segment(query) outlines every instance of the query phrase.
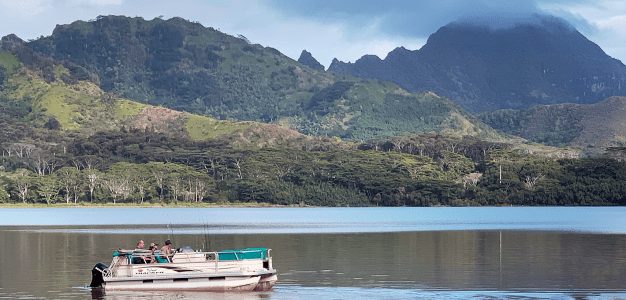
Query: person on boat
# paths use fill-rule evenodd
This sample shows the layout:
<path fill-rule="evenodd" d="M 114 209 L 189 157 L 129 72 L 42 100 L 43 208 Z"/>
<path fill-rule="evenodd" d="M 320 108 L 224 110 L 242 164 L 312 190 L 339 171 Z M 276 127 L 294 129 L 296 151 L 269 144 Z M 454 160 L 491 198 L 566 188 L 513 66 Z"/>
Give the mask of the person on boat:
<path fill-rule="evenodd" d="M 158 248 L 156 247 L 160 244 L 152 243 L 151 243 L 148 249 L 153 252 Z"/>
<path fill-rule="evenodd" d="M 164 244 L 165 244 L 160 250 L 163 254 L 167 260 L 167 261 L 171 261 L 170 258 L 170 257 L 174 252 L 171 248 L 171 242 L 168 238 L 168 240 L 166 240 Z"/>
<path fill-rule="evenodd" d="M 143 240 L 139 240 L 137 243 L 136 249 L 134 250 L 143 250 L 144 246 L 145 245 Z"/>
<path fill-rule="evenodd" d="M 157 262 L 156 258 L 155 257 L 155 253 L 154 253 L 158 248 L 157 246 L 160 244 L 152 243 L 151 243 L 148 249 L 150 252 L 149 256 L 145 257 L 146 263 L 153 263 Z"/>
<path fill-rule="evenodd" d="M 143 240 L 139 240 L 135 249 L 133 252 L 134 253 L 133 258 L 133 264 L 141 264 L 146 263 L 148 259 L 142 254 L 139 253 L 144 253 L 148 251 L 148 250 L 143 249 L 145 244 Z"/>

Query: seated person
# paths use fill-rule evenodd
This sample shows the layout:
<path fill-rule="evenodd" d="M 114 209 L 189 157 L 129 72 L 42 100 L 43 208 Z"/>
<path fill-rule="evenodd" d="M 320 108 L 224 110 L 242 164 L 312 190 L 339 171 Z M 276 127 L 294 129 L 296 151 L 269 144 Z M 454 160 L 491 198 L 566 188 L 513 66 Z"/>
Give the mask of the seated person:
<path fill-rule="evenodd" d="M 151 243 L 151 244 L 148 249 L 150 252 L 150 254 L 149 255 L 145 257 L 146 263 L 152 263 L 157 262 L 155 258 L 154 252 L 159 248 L 157 246 L 160 244 Z"/>
<path fill-rule="evenodd" d="M 162 247 L 160 251 L 162 252 L 166 261 L 164 262 L 169 262 L 171 261 L 170 257 L 173 255 L 174 251 L 175 250 L 171 249 L 171 242 L 169 239 L 165 241 L 165 245 Z"/>
<path fill-rule="evenodd" d="M 133 252 L 132 263 L 135 264 L 143 264 L 149 262 L 149 257 L 146 257 L 146 253 L 150 253 L 150 250 L 147 250 L 143 249 L 145 244 L 143 240 L 139 240 L 135 249 Z"/>

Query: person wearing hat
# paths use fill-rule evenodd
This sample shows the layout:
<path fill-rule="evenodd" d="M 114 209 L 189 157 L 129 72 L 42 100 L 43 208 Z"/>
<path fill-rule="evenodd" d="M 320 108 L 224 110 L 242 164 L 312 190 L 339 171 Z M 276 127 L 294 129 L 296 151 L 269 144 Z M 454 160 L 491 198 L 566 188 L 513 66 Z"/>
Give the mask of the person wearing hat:
<path fill-rule="evenodd" d="M 173 251 L 171 248 L 171 242 L 169 239 L 165 241 L 164 246 L 160 249 L 163 254 L 164 254 L 168 261 L 171 261 L 171 258 L 170 258 L 173 253 Z"/>
<path fill-rule="evenodd" d="M 152 243 L 151 243 L 148 249 L 150 252 L 150 256 L 146 257 L 146 262 L 148 263 L 152 263 L 156 262 L 155 255 L 154 257 L 154 253 L 158 248 L 157 246 L 160 244 Z"/>

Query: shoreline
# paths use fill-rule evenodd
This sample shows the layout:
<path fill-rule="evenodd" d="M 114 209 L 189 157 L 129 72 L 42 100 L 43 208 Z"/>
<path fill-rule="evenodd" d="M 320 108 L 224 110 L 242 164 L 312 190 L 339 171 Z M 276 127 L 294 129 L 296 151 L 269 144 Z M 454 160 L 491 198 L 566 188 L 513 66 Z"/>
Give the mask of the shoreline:
<path fill-rule="evenodd" d="M 226 203 L 222 204 L 212 203 L 188 203 L 166 204 L 155 204 L 151 203 L 145 204 L 129 203 L 105 204 L 77 203 L 79 204 L 69 203 L 71 204 L 63 203 L 48 204 L 38 203 L 0 203 L 0 209 L 5 208 L 255 208 L 300 207 L 311 207 L 313 206 L 290 205 L 269 204 L 263 203 Z"/>

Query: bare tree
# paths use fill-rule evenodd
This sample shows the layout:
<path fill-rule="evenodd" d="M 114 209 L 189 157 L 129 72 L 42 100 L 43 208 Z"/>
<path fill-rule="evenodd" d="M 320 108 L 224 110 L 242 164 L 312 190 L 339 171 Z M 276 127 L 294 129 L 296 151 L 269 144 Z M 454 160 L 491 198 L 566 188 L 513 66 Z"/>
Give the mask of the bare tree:
<path fill-rule="evenodd" d="M 10 146 L 10 147 L 17 156 L 21 158 L 29 156 L 31 152 L 35 149 L 35 145 L 31 144 L 23 143 L 15 143 Z"/>
<path fill-rule="evenodd" d="M 127 179 L 121 178 L 109 178 L 103 182 L 107 188 L 110 192 L 113 197 L 115 205 L 118 197 L 120 197 L 125 200 L 129 195 L 132 190 Z"/>
<path fill-rule="evenodd" d="M 49 159 L 48 158 L 47 168 L 47 172 L 48 174 L 52 174 L 59 166 L 61 163 L 62 162 L 58 159 L 54 157 Z"/>
<path fill-rule="evenodd" d="M 529 191 L 534 191 L 534 189 L 539 180 L 545 177 L 545 176 L 540 173 L 536 176 L 526 176 L 524 183 L 525 188 Z"/>
<path fill-rule="evenodd" d="M 27 167 L 39 175 L 45 175 L 46 171 L 47 169 L 48 171 L 48 161 L 42 153 L 38 152 L 37 153 L 29 157 L 29 159 L 23 163 L 27 166 Z"/>
<path fill-rule="evenodd" d="M 93 169 L 87 169 L 87 171 L 85 171 L 84 175 L 88 182 L 88 186 L 90 193 L 90 202 L 93 203 L 93 193 L 96 187 L 98 186 L 101 176 L 97 170 Z"/>
<path fill-rule="evenodd" d="M 97 157 L 93 156 L 86 156 L 84 159 L 84 164 L 87 169 L 95 169 L 99 163 L 99 159 Z"/>
<path fill-rule="evenodd" d="M 26 197 L 28 193 L 28 189 L 32 186 L 32 178 L 30 175 L 28 170 L 24 169 L 17 169 L 16 172 L 17 176 L 15 180 L 16 187 L 17 189 L 21 199 L 22 199 L 23 203 L 26 203 Z"/>
<path fill-rule="evenodd" d="M 211 174 L 214 179 L 217 179 L 217 174 L 215 168 L 215 164 L 217 160 L 214 158 L 210 158 L 207 160 L 209 160 L 211 167 Z M 209 170 L 207 165 L 203 162 L 203 165 L 207 173 L 209 173 Z"/>
<path fill-rule="evenodd" d="M 240 163 L 243 162 L 240 158 L 235 158 L 235 166 L 236 166 L 238 170 L 237 175 L 239 179 L 242 179 L 242 176 Z"/>
<path fill-rule="evenodd" d="M 180 194 L 183 187 L 183 182 L 181 177 L 177 174 L 173 174 L 173 176 L 170 182 L 171 182 L 170 187 L 171 187 L 174 198 L 174 201 L 177 202 L 178 200 L 178 195 Z"/>
<path fill-rule="evenodd" d="M 10 147 L 3 147 L 3 157 L 4 155 L 5 150 L 10 158 L 11 155 L 12 150 L 13 151 L 12 147 L 8 146 Z"/>
<path fill-rule="evenodd" d="M 136 181 L 135 182 L 135 186 L 140 195 L 141 199 L 141 203 L 143 204 L 145 198 L 145 194 L 146 194 L 145 190 L 148 185 L 149 180 L 146 176 L 142 175 L 141 175 L 139 176 L 138 176 Z"/>
<path fill-rule="evenodd" d="M 404 141 L 398 138 L 394 138 L 389 141 L 394 145 L 394 149 L 392 150 L 399 152 L 402 148 L 403 143 L 404 145 Z"/>
<path fill-rule="evenodd" d="M 66 203 L 70 204 L 70 200 L 72 197 L 72 191 L 75 191 L 74 187 L 78 185 L 78 170 L 74 168 L 70 167 L 63 167 L 57 171 L 58 177 L 66 192 L 65 197 Z"/>
<path fill-rule="evenodd" d="M 476 186 L 481 176 L 482 178 L 483 173 L 471 173 L 461 178 L 460 182 L 463 183 L 464 188 L 465 188 L 469 185 L 474 186 Z"/>
<path fill-rule="evenodd" d="M 83 163 L 80 160 L 76 159 L 72 159 L 71 161 L 73 166 L 79 171 L 80 171 L 80 170 L 85 168 Z"/>
<path fill-rule="evenodd" d="M 74 203 L 77 203 L 77 201 L 79 197 L 79 192 L 81 195 L 84 187 L 84 185 L 80 184 L 76 183 L 78 184 L 73 185 L 72 187 L 74 198 Z"/>
<path fill-rule="evenodd" d="M 195 185 L 195 192 L 196 196 L 195 198 L 196 202 L 202 202 L 207 189 L 207 182 L 203 180 L 200 178 L 196 178 Z"/>

